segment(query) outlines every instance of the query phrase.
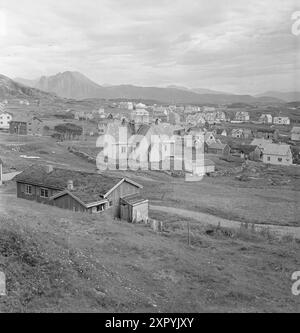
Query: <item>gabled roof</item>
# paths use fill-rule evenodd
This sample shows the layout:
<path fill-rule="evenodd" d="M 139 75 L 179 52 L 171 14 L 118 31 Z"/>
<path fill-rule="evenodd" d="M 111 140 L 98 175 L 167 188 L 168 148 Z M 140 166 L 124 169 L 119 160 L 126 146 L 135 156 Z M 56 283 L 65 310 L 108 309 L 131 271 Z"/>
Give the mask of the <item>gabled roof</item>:
<path fill-rule="evenodd" d="M 252 145 L 248 145 L 244 144 L 246 145 L 233 144 L 232 146 L 231 144 L 231 149 L 233 149 L 245 154 L 248 154 L 256 150 L 257 146 Z"/>
<path fill-rule="evenodd" d="M 87 202 L 96 201 L 108 195 L 115 188 L 125 181 L 137 187 L 142 188 L 142 186 L 128 178 L 114 177 L 102 174 L 98 174 L 72 170 L 55 168 L 50 172 L 48 174 L 43 166 L 32 166 L 20 174 L 15 177 L 15 181 L 19 182 L 52 188 L 64 191 L 67 187 L 68 180 L 72 180 L 74 189 L 71 192 L 85 203 Z"/>
<path fill-rule="evenodd" d="M 296 134 L 300 134 L 300 127 L 293 127 L 291 133 Z"/>
<path fill-rule="evenodd" d="M 147 202 L 148 200 L 143 197 L 142 195 L 138 194 L 132 194 L 134 195 L 130 195 L 122 198 L 121 200 L 126 203 L 130 205 L 135 205 L 143 202 Z"/>
<path fill-rule="evenodd" d="M 269 155 L 284 156 L 289 155 L 287 154 L 291 151 L 289 145 L 281 144 L 268 144 L 264 149 L 264 154 Z"/>
<path fill-rule="evenodd" d="M 62 196 L 67 195 L 71 196 L 72 198 L 78 202 L 83 206 L 86 208 L 92 207 L 98 205 L 108 202 L 107 199 L 103 199 L 100 195 L 94 196 L 96 195 L 93 196 L 89 193 L 82 192 L 80 191 L 75 191 L 65 190 L 58 193 L 57 193 L 50 198 L 50 200 L 54 200 Z"/>
<path fill-rule="evenodd" d="M 263 138 L 256 138 L 252 140 L 251 145 L 260 147 L 261 148 L 265 148 L 268 144 L 273 143 L 269 140 L 267 140 Z"/>

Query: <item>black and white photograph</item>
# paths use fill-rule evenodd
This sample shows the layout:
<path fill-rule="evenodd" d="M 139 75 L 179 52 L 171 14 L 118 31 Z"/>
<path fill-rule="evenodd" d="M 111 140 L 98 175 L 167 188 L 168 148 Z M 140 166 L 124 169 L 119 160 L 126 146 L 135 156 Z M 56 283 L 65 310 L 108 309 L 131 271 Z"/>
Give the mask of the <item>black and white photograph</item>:
<path fill-rule="evenodd" d="M 199 316 L 209 313 L 300 313 L 300 0 L 0 0 L 0 313 L 94 313 L 103 319 L 98 328 L 118 328 L 133 331 L 146 328 L 199 329 Z"/>

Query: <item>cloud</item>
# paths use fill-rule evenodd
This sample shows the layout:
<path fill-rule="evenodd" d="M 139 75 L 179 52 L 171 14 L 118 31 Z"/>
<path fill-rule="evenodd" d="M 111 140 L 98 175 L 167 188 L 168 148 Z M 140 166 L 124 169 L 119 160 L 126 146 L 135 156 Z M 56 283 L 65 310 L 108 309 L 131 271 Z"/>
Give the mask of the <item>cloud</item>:
<path fill-rule="evenodd" d="M 294 77 L 300 66 L 299 51 L 299 38 L 291 34 L 291 13 L 296 10 L 294 0 L 251 0 L 247 2 L 238 0 L 171 0 L 62 0 L 55 2 L 51 0 L 22 0 L 22 8 L 17 0 L 2 0 L 7 19 L 5 36 L 0 36 L 0 72 L 12 77 L 23 76 L 30 78 L 42 75 L 49 75 L 66 70 L 76 70 L 82 72 L 99 83 L 107 82 L 114 84 L 125 83 L 147 85 L 179 84 L 188 86 L 221 89 L 227 88 L 237 92 L 251 92 L 271 89 L 275 86 L 279 89 L 295 89 L 295 81 Z"/>

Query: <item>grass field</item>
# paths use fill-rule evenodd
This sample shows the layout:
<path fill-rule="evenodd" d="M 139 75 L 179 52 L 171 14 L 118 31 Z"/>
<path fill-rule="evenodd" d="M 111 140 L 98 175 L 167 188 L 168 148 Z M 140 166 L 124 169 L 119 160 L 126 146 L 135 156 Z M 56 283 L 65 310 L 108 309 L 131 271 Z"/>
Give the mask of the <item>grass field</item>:
<path fill-rule="evenodd" d="M 183 178 L 176 178 L 161 172 L 140 171 L 136 172 L 129 172 L 113 171 L 107 173 L 122 175 L 133 178 L 144 186 L 145 195 L 156 205 L 171 206 L 194 210 L 227 219 L 251 223 L 274 224 L 300 226 L 299 213 L 300 168 L 279 168 L 271 167 L 254 177 L 249 181 L 244 182 L 236 180 L 234 176 L 218 177 L 206 177 L 200 182 L 186 183 Z M 18 137 L 1 134 L 0 139 L 0 157 L 4 162 L 4 172 L 10 172 L 11 168 L 22 170 L 34 163 L 51 164 L 58 167 L 74 168 L 92 172 L 97 170 L 95 166 L 67 151 L 67 147 L 74 145 L 80 149 L 94 149 L 95 139 L 91 138 L 87 141 L 64 142 L 63 144 L 58 144 L 53 140 L 43 137 Z M 237 166 L 237 164 L 219 160 L 215 156 L 216 168 L 222 170 Z M 41 158 L 34 160 L 22 158 L 23 154 L 31 156 L 36 156 Z M 20 151 L 14 150 L 17 145 Z M 285 183 L 279 183 L 285 179 Z"/>
<path fill-rule="evenodd" d="M 240 232 L 233 234 L 227 230 L 218 230 L 193 224 L 192 247 L 188 247 L 185 221 L 174 216 L 166 215 L 165 220 L 171 224 L 164 233 L 155 234 L 148 226 L 129 224 L 118 220 L 113 221 L 106 215 L 83 215 L 15 198 L 13 185 L 6 185 L 1 191 L 0 210 L 0 270 L 5 272 L 7 279 L 7 296 L 0 298 L 0 312 L 65 312 L 69 311 L 118 312 L 210 312 L 239 312 L 300 312 L 299 300 L 291 294 L 291 274 L 300 266 L 300 254 L 299 243 L 286 239 L 278 240 L 268 235 L 257 235 Z"/>

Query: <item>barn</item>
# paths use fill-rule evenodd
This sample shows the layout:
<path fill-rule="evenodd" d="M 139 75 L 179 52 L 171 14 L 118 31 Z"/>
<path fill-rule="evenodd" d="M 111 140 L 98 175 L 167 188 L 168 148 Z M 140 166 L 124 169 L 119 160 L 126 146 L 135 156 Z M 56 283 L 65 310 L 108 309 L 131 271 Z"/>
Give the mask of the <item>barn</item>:
<path fill-rule="evenodd" d="M 121 199 L 133 195 L 138 195 L 143 186 L 128 178 L 121 178 L 103 174 L 90 173 L 66 169 L 54 168 L 51 166 L 32 166 L 15 177 L 17 188 L 17 197 L 38 202 L 47 204 L 76 212 L 99 213 L 107 209 L 113 217 L 119 218 L 121 215 L 120 205 Z"/>

